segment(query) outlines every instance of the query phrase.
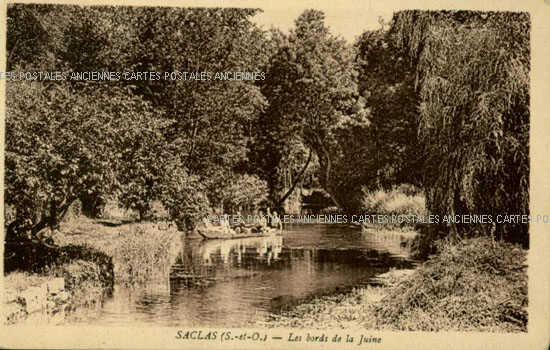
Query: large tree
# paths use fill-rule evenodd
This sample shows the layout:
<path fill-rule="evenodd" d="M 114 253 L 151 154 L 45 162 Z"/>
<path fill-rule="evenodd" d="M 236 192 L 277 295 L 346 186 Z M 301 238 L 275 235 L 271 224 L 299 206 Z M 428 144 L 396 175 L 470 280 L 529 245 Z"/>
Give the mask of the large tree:
<path fill-rule="evenodd" d="M 179 163 L 193 176 L 198 176 L 204 184 L 211 204 L 220 205 L 224 196 L 221 189 L 229 184 L 229 180 L 234 172 L 241 172 L 245 170 L 242 165 L 246 162 L 249 143 L 254 134 L 252 125 L 265 105 L 265 101 L 255 81 L 237 80 L 215 80 L 215 72 L 259 72 L 265 64 L 265 54 L 261 52 L 265 43 L 264 34 L 251 22 L 250 17 L 257 13 L 256 9 L 187 8 L 183 9 L 165 8 L 145 8 L 137 15 L 141 20 L 136 22 L 140 45 L 134 58 L 137 69 L 144 71 L 158 71 L 163 76 L 165 72 L 187 72 L 187 80 L 162 80 L 137 83 L 143 96 L 165 111 L 167 118 L 173 122 L 165 135 L 172 153 Z M 190 79 L 190 73 L 210 72 L 211 76 L 205 80 Z"/>
<path fill-rule="evenodd" d="M 8 71 L 50 72 L 59 71 L 67 73 L 67 81 L 44 82 L 44 88 L 48 89 L 55 85 L 67 85 L 73 95 L 86 94 L 87 91 L 101 90 L 107 95 L 109 86 L 131 85 L 122 81 L 118 82 L 69 80 L 72 72 L 133 71 L 128 54 L 136 44 L 136 36 L 130 24 L 132 16 L 128 15 L 130 8 L 63 6 L 32 5 L 14 4 L 8 7 L 8 38 L 7 42 L 8 56 Z M 93 217 L 99 214 L 108 194 L 101 192 L 99 188 L 91 192 L 82 193 L 80 199 L 82 203 L 82 213 Z"/>
<path fill-rule="evenodd" d="M 10 5 L 8 11 L 8 69 L 15 71 L 111 72 L 160 72 L 162 79 L 158 81 L 147 79 L 108 81 L 9 82 L 7 148 L 14 157 L 8 159 L 6 178 L 10 199 L 21 217 L 11 227 L 16 227 L 29 216 L 23 211 L 37 211 L 26 199 L 34 203 L 38 192 L 49 199 L 61 184 L 50 184 L 67 174 L 49 175 L 32 184 L 42 189 L 37 192 L 18 184 L 23 173 L 41 175 L 48 174 L 47 160 L 35 168 L 25 169 L 34 162 L 18 156 L 40 157 L 39 150 L 22 147 L 20 141 L 36 138 L 43 149 L 52 148 L 58 153 L 68 141 L 54 135 L 62 131 L 70 137 L 99 145 L 88 157 L 92 163 L 104 159 L 101 169 L 84 167 L 70 180 L 87 184 L 76 188 L 71 187 L 69 202 L 77 195 L 90 215 L 106 196 L 117 198 L 123 207 L 137 210 L 143 219 L 150 215 L 150 201 L 161 199 L 177 218 L 182 213 L 173 204 L 184 199 L 193 202 L 187 194 L 194 193 L 201 198 L 200 205 L 189 204 L 189 208 L 204 210 L 205 205 L 221 203 L 225 195 L 221 189 L 229 184 L 235 173 L 245 173 L 249 142 L 254 135 L 253 124 L 266 103 L 255 81 L 237 80 L 204 80 L 164 80 L 164 72 L 259 72 L 265 65 L 267 56 L 262 50 L 267 48 L 264 33 L 249 20 L 258 10 L 248 9 L 208 9 L 186 8 L 45 6 L 39 5 Z M 81 149 L 75 148 L 63 156 L 69 159 L 75 156 L 78 163 Z M 100 170 L 105 173 L 92 185 L 89 181 Z M 82 128 L 92 122 L 95 129 L 88 135 Z M 30 121 L 29 126 L 21 125 L 26 115 Z M 65 207 L 65 200 L 53 205 Z M 179 222 L 190 223 L 189 219 L 183 218 Z M 36 93 L 36 101 L 28 99 Z M 117 122 L 106 120 L 117 117 Z"/>
<path fill-rule="evenodd" d="M 269 107 L 265 114 L 265 118 L 271 119 L 269 131 L 272 135 L 273 144 L 295 144 L 299 141 L 307 150 L 304 159 L 310 159 L 307 155 L 310 151 L 316 154 L 319 164 L 319 182 L 331 197 L 336 205 L 341 207 L 341 196 L 333 180 L 333 167 L 334 159 L 337 155 L 337 142 L 335 136 L 338 129 L 350 125 L 365 125 L 366 118 L 362 102 L 357 90 L 357 75 L 353 49 L 342 39 L 331 35 L 324 23 L 324 13 L 314 10 L 306 10 L 296 21 L 296 28 L 292 30 L 288 38 L 288 44 L 282 46 L 272 59 L 265 83 L 262 90 L 269 101 Z M 306 160 L 304 164 L 310 163 Z"/>
<path fill-rule="evenodd" d="M 141 126 L 149 123 L 154 118 L 150 104 L 145 103 L 126 88 L 92 89 L 74 90 L 68 83 L 49 86 L 40 82 L 15 81 L 7 84 L 6 136 L 5 153 L 5 203 L 14 207 L 17 218 L 9 224 L 8 235 L 21 234 L 35 234 L 47 227 L 55 228 L 74 201 L 87 194 L 112 192 L 118 188 L 121 173 L 126 165 L 122 160 L 125 150 L 132 147 L 137 135 L 142 132 Z"/>
<path fill-rule="evenodd" d="M 403 11 L 395 15 L 392 31 L 397 43 L 409 56 L 415 67 L 421 101 L 419 132 L 426 151 L 427 158 L 424 170 L 428 211 L 438 215 L 470 214 L 529 214 L 529 86 L 530 52 L 529 37 L 530 23 L 528 14 L 523 13 Z M 492 233 L 512 241 L 528 243 L 528 224 L 487 225 L 451 225 L 447 228 L 454 232 L 465 234 L 474 230 L 487 234 Z"/>

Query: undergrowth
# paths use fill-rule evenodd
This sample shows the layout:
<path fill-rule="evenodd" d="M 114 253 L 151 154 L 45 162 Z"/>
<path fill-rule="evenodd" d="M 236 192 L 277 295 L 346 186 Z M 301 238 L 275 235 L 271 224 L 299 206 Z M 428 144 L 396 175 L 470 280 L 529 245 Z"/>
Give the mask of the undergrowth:
<path fill-rule="evenodd" d="M 363 195 L 360 208 L 361 214 L 376 215 L 384 215 L 390 218 L 393 216 L 426 216 L 427 214 L 425 203 L 425 198 L 420 189 L 410 185 L 404 184 L 390 189 L 380 189 L 372 191 L 363 188 Z M 408 224 L 405 220 L 401 223 L 391 221 L 384 224 L 372 224 L 366 225 L 372 228 L 397 229 L 402 228 L 410 229 L 416 225 L 412 222 Z"/>

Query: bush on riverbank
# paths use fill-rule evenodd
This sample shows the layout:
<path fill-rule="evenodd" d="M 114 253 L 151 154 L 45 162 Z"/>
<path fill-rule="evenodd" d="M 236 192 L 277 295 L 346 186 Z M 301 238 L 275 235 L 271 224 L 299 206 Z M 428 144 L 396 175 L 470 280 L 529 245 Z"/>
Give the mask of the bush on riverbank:
<path fill-rule="evenodd" d="M 425 198 L 420 189 L 412 185 L 403 184 L 388 190 L 381 189 L 373 191 L 363 190 L 363 198 L 361 204 L 361 214 L 386 215 L 390 217 L 393 215 L 411 215 L 426 216 Z M 407 225 L 406 223 L 400 224 L 392 224 L 391 222 L 383 227 L 403 227 Z"/>
<path fill-rule="evenodd" d="M 144 223 L 130 224 L 124 225 L 78 217 L 65 223 L 61 231 L 55 237 L 55 241 L 61 247 L 52 248 L 39 244 L 33 244 L 30 240 L 27 244 L 11 243 L 6 245 L 6 265 L 5 288 L 17 294 L 57 277 L 62 277 L 65 283 L 65 287 L 70 296 L 67 307 L 72 307 L 101 300 L 103 293 L 113 287 L 114 283 L 128 283 L 167 280 L 170 266 L 179 251 L 180 233 L 174 229 L 161 230 L 162 224 Z M 19 315 L 16 320 L 12 314 L 10 323 L 19 322 L 26 318 L 27 314 L 23 305 L 13 313 Z"/>
<path fill-rule="evenodd" d="M 17 241 L 9 241 L 5 243 L 4 272 L 9 273 L 15 271 L 40 275 L 52 275 L 65 265 L 73 263 L 77 261 L 84 261 L 97 266 L 98 270 L 98 281 L 105 286 L 112 286 L 114 282 L 112 258 L 100 250 L 85 244 L 68 244 L 57 247 L 53 247 L 40 244 L 24 238 Z"/>
<path fill-rule="evenodd" d="M 487 238 L 474 238 L 457 243 L 440 242 L 440 253 L 433 256 L 409 275 L 386 278 L 385 286 L 360 288 L 351 293 L 319 298 L 278 314 L 270 315 L 264 325 L 271 327 L 302 327 L 324 329 L 337 327 L 416 331 L 473 331 L 526 332 L 528 316 L 526 251 L 519 246 L 500 242 L 493 242 Z"/>
<path fill-rule="evenodd" d="M 34 314 L 38 311 L 47 311 L 47 315 L 52 317 L 64 309 L 81 305 L 100 300 L 105 290 L 112 289 L 114 282 L 114 276 L 112 258 L 103 253 L 88 246 L 69 245 L 61 247 L 50 247 L 27 240 L 22 239 L 19 241 L 6 243 L 6 266 L 4 282 L 5 294 L 2 307 L 4 323 L 10 324 L 24 321 L 30 314 Z M 53 283 L 59 289 L 53 292 L 49 285 Z M 60 288 L 64 293 L 59 293 Z"/>
<path fill-rule="evenodd" d="M 120 283 L 131 282 L 144 282 L 156 278 L 163 279 L 168 276 L 167 272 L 171 263 L 179 251 L 181 234 L 174 227 L 162 230 L 162 224 L 147 223 L 123 224 L 116 224 L 80 217 L 65 224 L 54 239 L 60 248 L 52 248 L 39 244 L 15 242 L 5 244 L 5 273 L 17 270 L 38 275 L 50 275 L 54 274 L 61 277 L 65 265 L 77 262 L 90 263 L 97 265 L 97 277 L 100 283 L 107 286 L 113 284 L 115 280 Z"/>

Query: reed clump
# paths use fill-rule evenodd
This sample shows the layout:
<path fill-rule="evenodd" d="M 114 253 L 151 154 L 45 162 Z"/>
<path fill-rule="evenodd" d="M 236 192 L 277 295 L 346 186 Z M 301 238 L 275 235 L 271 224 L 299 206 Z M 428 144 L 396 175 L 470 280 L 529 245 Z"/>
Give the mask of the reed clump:
<path fill-rule="evenodd" d="M 169 268 L 179 251 L 180 236 L 176 230 L 163 231 L 149 224 L 142 224 L 138 225 L 131 225 L 122 229 L 116 243 L 114 250 L 113 258 L 115 263 L 115 278 L 117 282 L 134 283 L 138 283 L 147 282 L 155 279 L 160 280 L 167 279 L 169 275 Z"/>

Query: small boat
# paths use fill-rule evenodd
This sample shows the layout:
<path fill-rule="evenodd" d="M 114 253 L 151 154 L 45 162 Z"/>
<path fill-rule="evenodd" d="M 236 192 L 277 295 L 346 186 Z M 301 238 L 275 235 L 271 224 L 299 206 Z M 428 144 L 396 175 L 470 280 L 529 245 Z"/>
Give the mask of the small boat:
<path fill-rule="evenodd" d="M 273 228 L 269 228 L 266 232 L 262 233 L 237 233 L 233 231 L 230 233 L 224 233 L 217 229 L 198 229 L 197 231 L 199 235 L 205 239 L 234 239 L 254 237 L 268 237 L 272 236 L 281 235 L 280 230 Z"/>

